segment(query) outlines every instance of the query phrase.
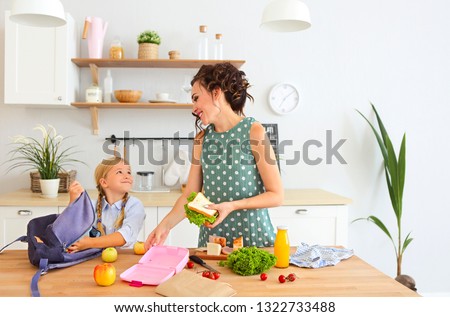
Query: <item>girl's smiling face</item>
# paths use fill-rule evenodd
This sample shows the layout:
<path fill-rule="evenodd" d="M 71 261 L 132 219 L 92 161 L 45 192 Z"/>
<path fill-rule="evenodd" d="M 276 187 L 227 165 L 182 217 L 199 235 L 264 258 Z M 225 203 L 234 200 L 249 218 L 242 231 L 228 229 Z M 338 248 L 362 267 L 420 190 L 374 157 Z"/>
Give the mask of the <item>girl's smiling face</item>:
<path fill-rule="evenodd" d="M 206 88 L 200 85 L 199 81 L 196 81 L 192 87 L 192 95 L 193 109 L 193 113 L 201 119 L 203 125 L 207 125 L 214 122 L 217 116 L 220 112 L 220 108 L 219 108 L 214 105 L 214 101 L 211 93 L 206 90 Z"/>
<path fill-rule="evenodd" d="M 110 171 L 106 174 L 105 178 L 101 178 L 101 185 L 104 189 L 108 188 L 111 192 L 112 191 L 116 193 L 124 194 L 132 189 L 133 181 L 133 177 L 131 171 L 131 166 L 127 165 L 122 161 L 112 167 Z"/>

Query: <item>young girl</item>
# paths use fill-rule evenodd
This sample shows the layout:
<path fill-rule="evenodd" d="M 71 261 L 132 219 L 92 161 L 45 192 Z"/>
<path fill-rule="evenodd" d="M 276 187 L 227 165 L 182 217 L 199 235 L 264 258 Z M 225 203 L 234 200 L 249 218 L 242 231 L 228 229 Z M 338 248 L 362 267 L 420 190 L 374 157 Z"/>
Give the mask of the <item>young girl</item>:
<path fill-rule="evenodd" d="M 134 197 L 129 196 L 128 192 L 132 189 L 133 181 L 130 165 L 122 159 L 117 157 L 103 160 L 97 167 L 94 175 L 98 192 L 98 197 L 97 201 L 93 201 L 94 209 L 96 209 L 96 224 L 94 229 L 90 231 L 90 236 L 86 236 L 74 243 L 68 248 L 69 252 L 75 252 L 90 248 L 96 248 L 115 247 L 119 246 L 128 247 L 132 246 L 137 240 L 137 236 L 144 222 L 145 216 L 144 206 L 141 201 Z M 84 190 L 80 183 L 76 181 L 70 185 L 69 189 L 70 203 L 78 198 Z"/>
<path fill-rule="evenodd" d="M 272 246 L 274 242 L 274 230 L 267 208 L 280 205 L 283 200 L 283 188 L 274 152 L 267 137 L 263 126 L 253 118 L 244 116 L 243 111 L 246 99 L 254 100 L 247 92 L 249 85 L 244 73 L 229 63 L 219 63 L 214 65 L 203 65 L 191 82 L 192 88 L 193 114 L 197 117 L 196 126 L 202 130 L 195 138 L 193 150 L 193 157 L 186 188 L 169 213 L 148 236 L 145 244 L 146 250 L 155 244 L 163 244 L 172 228 L 185 218 L 184 206 L 190 193 L 203 191 L 206 197 L 214 203 L 207 207 L 218 211 L 219 215 L 215 222 L 201 227 L 198 246 L 206 246 L 210 235 L 225 236 L 228 246 L 232 246 L 233 240 L 242 236 L 245 246 L 254 246 L 261 247 Z"/>

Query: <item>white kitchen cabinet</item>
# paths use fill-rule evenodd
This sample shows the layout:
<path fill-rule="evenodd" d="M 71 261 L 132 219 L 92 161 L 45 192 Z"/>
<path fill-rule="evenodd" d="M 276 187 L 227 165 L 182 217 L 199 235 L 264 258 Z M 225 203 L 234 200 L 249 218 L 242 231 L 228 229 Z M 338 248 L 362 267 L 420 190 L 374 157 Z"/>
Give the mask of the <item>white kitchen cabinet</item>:
<path fill-rule="evenodd" d="M 145 219 L 144 224 L 140 231 L 138 235 L 138 241 L 145 241 L 152 230 L 157 226 L 158 222 L 158 211 L 157 207 L 145 207 L 146 218 Z"/>
<path fill-rule="evenodd" d="M 67 206 L 51 207 L 38 207 L 34 206 L 32 207 L 28 206 L 24 207 L 14 206 L 2 206 L 0 209 L 0 248 L 13 241 L 17 238 L 23 235 L 26 235 L 27 225 L 30 220 L 34 218 L 54 213 L 62 213 Z M 148 235 L 158 224 L 158 207 L 145 207 L 146 218 L 142 227 L 138 235 L 138 241 L 145 241 Z M 16 242 L 6 249 L 27 249 L 27 244 L 18 242 Z"/>
<path fill-rule="evenodd" d="M 178 224 L 172 229 L 169 235 L 164 244 L 166 245 L 182 247 L 191 248 L 197 247 L 198 243 L 199 229 L 196 225 L 192 224 L 185 218 Z M 172 207 L 158 207 L 158 223 L 169 213 Z"/>
<path fill-rule="evenodd" d="M 284 225 L 288 226 L 288 233 L 291 246 L 298 246 L 302 242 L 312 245 L 317 244 L 327 246 L 347 246 L 348 242 L 348 207 L 345 205 L 323 205 L 321 206 L 282 206 L 269 209 L 270 216 L 275 229 L 279 225 Z"/>
<path fill-rule="evenodd" d="M 71 102 L 75 101 L 79 85 L 79 68 L 71 62 L 72 58 L 79 55 L 78 35 L 73 18 L 67 13 L 67 24 L 63 26 L 54 28 L 23 26 L 9 20 L 10 12 L 5 11 L 5 84 L 4 103 L 31 106 L 38 108 L 46 107 L 71 108 Z"/>
<path fill-rule="evenodd" d="M 287 225 L 291 246 L 295 246 L 303 242 L 310 244 L 329 245 L 337 245 L 347 247 L 348 243 L 348 210 L 351 199 L 319 189 L 285 189 L 284 206 L 268 209 L 275 228 L 278 225 Z M 67 206 L 69 199 L 68 193 L 62 193 L 55 199 L 43 199 L 28 189 L 17 191 L 0 195 L 0 245 L 5 245 L 20 236 L 26 234 L 26 226 L 29 220 L 35 217 L 57 212 L 61 213 Z M 139 234 L 138 239 L 145 241 L 149 234 L 162 220 L 169 212 L 181 193 L 175 191 L 166 193 L 133 193 L 137 198 L 141 200 L 145 207 L 146 217 L 143 228 Z M 199 228 L 185 219 L 173 229 L 165 243 L 167 245 L 189 247 L 197 247 Z M 97 191 L 93 189 L 90 193 L 91 197 L 95 197 Z M 19 210 L 30 210 L 31 214 L 27 212 L 19 212 Z M 48 207 L 43 205 L 48 203 Z"/>
<path fill-rule="evenodd" d="M 2 247 L 18 238 L 19 237 L 27 234 L 27 225 L 30 220 L 37 217 L 58 213 L 58 207 L 17 206 L 5 206 L 0 208 L 0 247 Z M 27 249 L 28 244 L 20 242 L 16 242 L 6 249 Z"/>

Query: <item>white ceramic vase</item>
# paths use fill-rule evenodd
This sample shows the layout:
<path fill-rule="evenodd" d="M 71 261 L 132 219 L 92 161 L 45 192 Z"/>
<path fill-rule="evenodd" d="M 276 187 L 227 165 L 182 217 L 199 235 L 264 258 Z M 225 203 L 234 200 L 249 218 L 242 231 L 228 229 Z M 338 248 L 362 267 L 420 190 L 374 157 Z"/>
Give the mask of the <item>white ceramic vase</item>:
<path fill-rule="evenodd" d="M 60 179 L 58 178 L 56 179 L 40 179 L 41 195 L 41 197 L 46 198 L 54 198 L 58 196 L 59 187 Z"/>

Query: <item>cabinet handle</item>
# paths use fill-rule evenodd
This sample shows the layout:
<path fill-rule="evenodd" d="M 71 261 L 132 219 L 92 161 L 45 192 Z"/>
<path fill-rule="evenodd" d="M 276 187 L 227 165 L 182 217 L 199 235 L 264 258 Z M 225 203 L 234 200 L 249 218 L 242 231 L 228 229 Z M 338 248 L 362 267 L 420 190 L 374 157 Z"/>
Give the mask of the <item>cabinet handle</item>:
<path fill-rule="evenodd" d="M 62 96 L 58 96 L 57 100 L 58 98 L 58 101 L 62 101 Z"/>
<path fill-rule="evenodd" d="M 295 212 L 295 214 L 300 215 L 309 213 L 308 212 L 308 210 L 306 209 L 297 209 Z"/>
<path fill-rule="evenodd" d="M 18 210 L 18 215 L 23 216 L 30 216 L 32 215 L 32 211 L 30 210 Z"/>

